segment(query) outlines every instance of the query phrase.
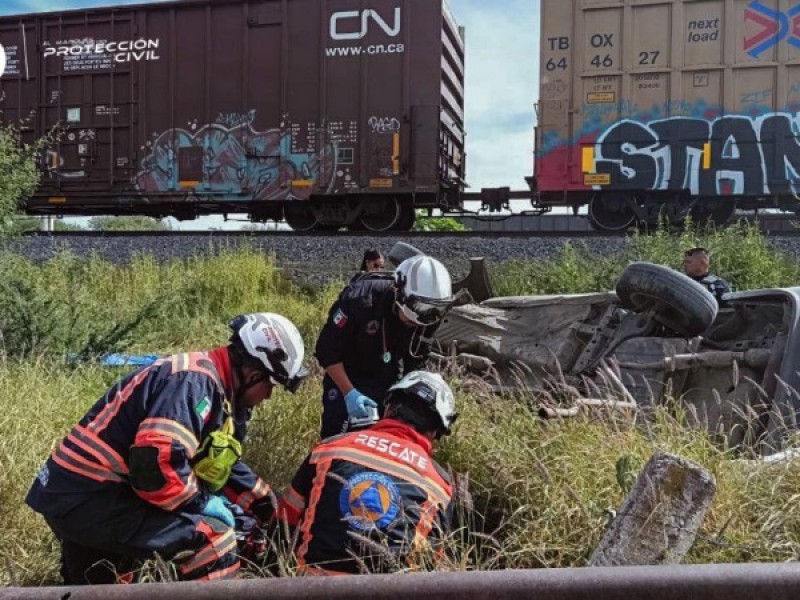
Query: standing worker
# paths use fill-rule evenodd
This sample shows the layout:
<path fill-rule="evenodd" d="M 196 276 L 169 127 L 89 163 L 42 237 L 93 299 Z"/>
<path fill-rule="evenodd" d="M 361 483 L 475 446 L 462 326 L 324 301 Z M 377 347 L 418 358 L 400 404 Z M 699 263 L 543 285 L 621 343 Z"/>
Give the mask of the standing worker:
<path fill-rule="evenodd" d="M 442 555 L 437 543 L 449 532 L 452 519 L 452 489 L 449 476 L 432 458 L 432 443 L 450 432 L 457 415 L 452 391 L 440 375 L 418 370 L 408 374 L 390 388 L 386 400 L 386 414 L 380 422 L 369 429 L 331 438 L 316 446 L 295 475 L 290 488 L 280 499 L 278 515 L 291 526 L 299 528 L 297 558 L 301 573 L 311 575 L 356 574 L 366 569 L 373 573 L 420 565 L 429 557 L 435 559 Z"/>
<path fill-rule="evenodd" d="M 683 266 L 683 270 L 685 274 L 702 285 L 720 302 L 723 295 L 731 291 L 731 286 L 727 281 L 711 273 L 710 272 L 710 254 L 706 248 L 700 247 L 696 247 L 688 250 L 684 253 Z"/>
<path fill-rule="evenodd" d="M 385 259 L 382 253 L 376 248 L 370 248 L 365 251 L 358 272 L 351 278 L 350 283 L 352 283 L 361 278 L 372 273 L 380 273 L 384 271 L 385 267 Z"/>
<path fill-rule="evenodd" d="M 426 256 L 414 256 L 400 263 L 393 276 L 358 278 L 345 288 L 333 306 L 317 341 L 315 355 L 326 373 L 323 383 L 323 408 L 321 436 L 325 438 L 371 425 L 383 414 L 383 399 L 389 387 L 398 381 L 402 374 L 421 368 L 429 356 L 434 334 L 441 320 L 453 305 L 452 282 L 447 269 L 436 259 Z"/>
<path fill-rule="evenodd" d="M 362 260 L 360 268 L 360 272 L 364 273 L 375 272 L 379 272 L 385 270 L 385 259 L 382 253 L 376 248 L 372 248 L 365 251 Z"/>
<path fill-rule="evenodd" d="M 305 378 L 303 341 L 295 325 L 283 316 L 259 312 L 232 319 L 229 345 L 207 352 L 191 352 L 162 359 L 131 374 L 112 386 L 62 441 L 40 471 L 25 501 L 43 516 L 62 544 L 62 574 L 67 585 L 110 583 L 156 552 L 166 560 L 190 550 L 193 554 L 179 562 L 178 576 L 182 579 L 210 580 L 235 577 L 239 568 L 234 516 L 246 511 L 258 518 L 268 518 L 272 513 L 268 485 L 240 460 L 245 430 L 253 408 L 270 397 L 274 386 L 279 384 L 293 394 Z"/>

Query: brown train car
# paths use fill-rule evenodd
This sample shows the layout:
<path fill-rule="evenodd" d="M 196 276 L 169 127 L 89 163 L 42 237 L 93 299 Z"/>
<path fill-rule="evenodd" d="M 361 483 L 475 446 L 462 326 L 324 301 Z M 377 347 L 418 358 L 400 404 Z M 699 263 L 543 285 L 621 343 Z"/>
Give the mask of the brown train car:
<path fill-rule="evenodd" d="M 775 207 L 795 210 L 800 204 L 800 2 L 783 0 L 542 0 L 541 71 L 535 178 L 539 207 L 566 205 L 576 208 L 588 204 L 592 224 L 601 229 L 623 229 L 636 221 L 652 223 L 663 213 L 675 221 L 690 215 L 697 219 L 728 220 L 737 206 L 745 209 Z"/>
<path fill-rule="evenodd" d="M 285 218 L 296 230 L 333 229 L 343 225 L 376 231 L 411 228 L 417 207 L 459 208 L 464 181 L 464 37 L 441 0 L 186 0 L 0 18 L 0 111 L 5 122 L 25 121 L 24 134 L 30 140 L 58 125 L 63 129 L 59 142 L 42 154 L 43 184 L 25 208 L 30 215 L 142 214 L 186 219 L 205 214 L 249 213 L 256 220 Z"/>

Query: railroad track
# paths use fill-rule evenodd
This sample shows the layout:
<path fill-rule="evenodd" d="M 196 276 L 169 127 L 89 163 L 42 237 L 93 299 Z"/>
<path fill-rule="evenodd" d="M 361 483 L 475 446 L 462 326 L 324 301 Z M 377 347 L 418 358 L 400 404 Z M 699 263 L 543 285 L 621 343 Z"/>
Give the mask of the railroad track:
<path fill-rule="evenodd" d="M 138 236 L 187 237 L 197 236 L 239 238 L 266 237 L 298 237 L 382 239 L 394 239 L 400 237 L 407 239 L 465 238 L 476 237 L 541 238 L 623 238 L 631 234 L 631 230 L 615 231 L 594 231 L 584 216 L 562 215 L 546 215 L 536 216 L 512 215 L 504 218 L 461 217 L 467 222 L 470 229 L 465 231 L 361 232 L 357 231 L 335 232 L 298 232 L 287 230 L 233 230 L 91 231 L 29 232 L 26 236 L 83 237 L 134 237 Z M 758 222 L 762 231 L 769 236 L 788 237 L 800 237 L 800 216 L 785 214 L 741 215 L 742 219 Z"/>

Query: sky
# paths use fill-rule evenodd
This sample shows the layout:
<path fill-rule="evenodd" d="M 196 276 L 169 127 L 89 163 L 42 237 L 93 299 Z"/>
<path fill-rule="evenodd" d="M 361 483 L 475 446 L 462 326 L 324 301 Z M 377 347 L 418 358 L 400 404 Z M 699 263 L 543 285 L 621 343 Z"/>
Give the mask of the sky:
<path fill-rule="evenodd" d="M 537 98 L 538 60 L 539 0 L 446 0 L 458 23 L 466 28 L 466 93 L 467 179 L 471 190 L 478 191 L 482 187 L 509 186 L 513 189 L 526 189 L 525 177 L 532 174 L 534 107 Z M 143 0 L 0 0 L 0 15 L 127 4 L 141 4 Z M 192 229 L 200 226 L 200 221 L 190 224 Z M 214 219 L 201 219 L 205 223 Z"/>

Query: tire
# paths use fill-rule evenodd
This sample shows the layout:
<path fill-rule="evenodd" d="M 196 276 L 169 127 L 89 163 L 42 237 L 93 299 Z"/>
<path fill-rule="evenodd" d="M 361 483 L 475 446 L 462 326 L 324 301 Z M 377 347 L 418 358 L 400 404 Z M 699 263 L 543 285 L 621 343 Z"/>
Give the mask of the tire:
<path fill-rule="evenodd" d="M 712 324 L 718 312 L 718 305 L 714 296 L 701 285 L 685 275 L 667 267 L 650 263 L 638 262 L 628 266 L 622 274 L 616 286 L 616 292 L 623 306 L 638 312 L 652 312 L 654 319 L 677 334 L 686 337 L 694 337 L 706 331 Z"/>
<path fill-rule="evenodd" d="M 390 252 L 388 257 L 392 264 L 396 267 L 405 260 L 414 256 L 423 255 L 424 253 L 415 247 L 404 242 L 396 242 Z"/>

